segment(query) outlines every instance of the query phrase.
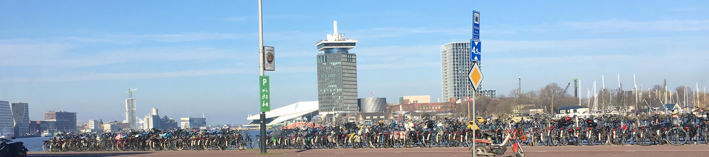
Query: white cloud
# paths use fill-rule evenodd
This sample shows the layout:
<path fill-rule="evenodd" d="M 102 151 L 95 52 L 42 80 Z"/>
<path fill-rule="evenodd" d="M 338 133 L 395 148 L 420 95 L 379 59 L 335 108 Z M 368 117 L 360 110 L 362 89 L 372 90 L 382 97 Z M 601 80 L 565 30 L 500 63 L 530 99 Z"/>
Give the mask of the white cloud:
<path fill-rule="evenodd" d="M 83 53 L 77 54 L 70 51 L 71 46 L 48 44 L 27 44 L 15 45 L 17 44 L 6 45 L 0 44 L 0 58 L 6 59 L 0 63 L 0 67 L 47 67 L 51 68 L 64 67 L 85 67 L 132 62 L 149 62 L 172 61 L 199 60 L 221 60 L 228 59 L 237 60 L 241 59 L 238 54 L 224 50 L 212 48 L 192 47 L 168 47 L 146 48 L 123 49 L 91 53 Z"/>
<path fill-rule="evenodd" d="M 442 63 L 438 62 L 391 62 L 387 63 L 378 63 L 362 64 L 358 65 L 358 70 L 385 70 L 390 71 L 388 70 L 409 69 L 417 69 L 427 67 L 440 67 Z"/>
<path fill-rule="evenodd" d="M 352 37 L 358 39 L 383 38 L 390 38 L 406 36 L 410 35 L 423 34 L 445 34 L 449 35 L 454 34 L 452 35 L 461 34 L 468 34 L 472 30 L 465 28 L 434 28 L 412 27 L 379 27 L 377 28 L 373 28 L 357 30 L 353 30 L 348 34 L 352 34 Z"/>
<path fill-rule="evenodd" d="M 44 77 L 5 77 L 1 79 L 4 82 L 55 82 L 78 81 L 101 80 L 124 80 L 145 79 L 168 78 L 193 77 L 201 76 L 214 75 L 219 75 L 234 74 L 245 73 L 248 71 L 241 69 L 196 69 L 192 70 L 175 71 L 161 72 L 153 72 L 131 73 L 105 73 L 89 72 L 69 73 L 61 75 L 56 76 Z"/>
<path fill-rule="evenodd" d="M 131 44 L 145 42 L 164 42 L 168 43 L 183 42 L 202 41 L 207 40 L 217 40 L 240 39 L 247 38 L 250 34 L 222 33 L 196 32 L 190 32 L 186 33 L 157 34 L 114 34 L 104 35 L 90 36 L 86 36 L 76 37 L 78 36 L 60 37 L 56 40 L 63 41 L 74 41 L 78 42 L 101 43 L 126 44 Z"/>
<path fill-rule="evenodd" d="M 604 32 L 633 31 L 705 31 L 709 30 L 709 20 L 668 20 L 646 21 L 619 20 L 615 19 L 612 19 L 610 20 L 606 20 L 586 22 L 572 22 L 562 23 L 562 26 L 565 26 L 576 29 Z"/>
<path fill-rule="evenodd" d="M 4 60 L 0 64 L 0 65 L 5 64 L 8 62 L 13 62 L 13 59 L 19 58 L 30 57 L 50 56 L 54 56 L 61 53 L 74 48 L 74 46 L 67 44 L 40 43 L 16 43 L 0 42 L 0 59 Z"/>

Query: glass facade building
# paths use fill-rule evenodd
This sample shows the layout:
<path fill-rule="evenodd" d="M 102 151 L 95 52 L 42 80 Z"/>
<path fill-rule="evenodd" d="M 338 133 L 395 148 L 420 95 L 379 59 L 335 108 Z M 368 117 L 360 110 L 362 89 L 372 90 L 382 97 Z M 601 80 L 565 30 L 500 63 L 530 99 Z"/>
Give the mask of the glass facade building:
<path fill-rule="evenodd" d="M 29 112 L 28 103 L 22 103 L 19 102 L 15 103 L 11 103 L 11 108 L 13 116 L 15 129 L 14 131 L 16 137 L 21 137 L 26 136 L 29 132 L 29 125 L 30 121 L 29 116 Z"/>
<path fill-rule="evenodd" d="M 4 136 L 6 138 L 14 137 L 14 133 L 13 116 L 11 110 L 10 105 L 8 101 L 0 101 L 0 137 Z"/>
<path fill-rule="evenodd" d="M 64 132 L 76 132 L 77 130 L 77 117 L 75 112 L 67 112 L 62 111 L 58 112 L 46 112 L 45 115 L 45 121 L 54 121 L 56 124 L 54 128 L 50 127 L 50 130 L 52 130 Z"/>
<path fill-rule="evenodd" d="M 348 52 L 355 47 L 357 40 L 345 39 L 343 34 L 337 33 L 337 25 L 334 21 L 334 33 L 327 36 L 327 40 L 321 40 L 315 45 L 321 53 L 317 55 L 318 95 L 319 113 L 354 113 L 358 112 L 357 95 L 357 78 L 356 55 Z"/>

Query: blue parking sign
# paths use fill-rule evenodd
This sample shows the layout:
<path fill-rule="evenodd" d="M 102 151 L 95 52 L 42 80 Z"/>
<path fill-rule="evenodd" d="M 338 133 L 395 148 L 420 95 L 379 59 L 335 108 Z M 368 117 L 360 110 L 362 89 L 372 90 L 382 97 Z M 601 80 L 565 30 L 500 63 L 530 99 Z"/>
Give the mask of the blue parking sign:
<path fill-rule="evenodd" d="M 470 57 L 471 61 L 476 62 L 480 62 L 481 58 L 481 41 L 476 39 L 471 39 L 470 44 Z"/>

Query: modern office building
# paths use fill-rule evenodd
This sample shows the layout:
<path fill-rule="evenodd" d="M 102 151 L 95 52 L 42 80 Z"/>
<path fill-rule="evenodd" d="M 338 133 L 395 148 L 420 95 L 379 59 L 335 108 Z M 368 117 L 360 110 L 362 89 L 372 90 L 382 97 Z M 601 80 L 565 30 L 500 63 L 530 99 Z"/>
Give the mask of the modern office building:
<path fill-rule="evenodd" d="M 177 120 L 168 117 L 166 116 L 162 116 L 164 117 L 160 118 L 160 123 L 159 128 L 163 130 L 168 130 L 180 128 L 179 127 Z"/>
<path fill-rule="evenodd" d="M 20 137 L 27 136 L 29 132 L 29 125 L 30 121 L 29 116 L 29 112 L 28 103 L 24 103 L 19 102 L 15 103 L 11 103 L 11 108 L 13 116 L 14 124 L 14 134 L 16 137 Z"/>
<path fill-rule="evenodd" d="M 470 58 L 470 42 L 453 42 L 441 46 L 441 82 L 442 98 L 445 99 L 454 98 L 459 99 L 472 96 L 474 90 L 473 89 L 472 84 L 469 80 L 468 75 L 473 64 Z"/>
<path fill-rule="evenodd" d="M 136 126 L 137 121 L 136 110 L 136 99 L 133 98 L 133 93 L 134 89 L 129 89 L 128 94 L 129 92 L 129 98 L 125 99 L 125 123 L 128 123 L 130 129 L 136 129 L 137 125 Z"/>
<path fill-rule="evenodd" d="M 348 51 L 354 48 L 357 42 L 356 40 L 346 39 L 343 34 L 339 34 L 337 28 L 337 23 L 335 20 L 333 23 L 334 30 L 333 34 L 328 34 L 326 40 L 322 40 L 316 43 L 317 49 L 323 52 L 317 55 L 318 98 L 319 110 L 319 114 L 354 113 L 358 112 L 357 101 L 357 80 L 356 55 Z"/>
<path fill-rule="evenodd" d="M 10 107 L 10 103 L 7 101 L 0 101 L 0 137 L 2 137 L 9 138 L 14 137 L 14 122 L 12 112 Z"/>
<path fill-rule="evenodd" d="M 75 112 L 63 112 L 65 111 L 55 112 L 51 111 L 45 113 L 45 121 L 52 121 L 56 122 L 54 128 L 49 127 L 49 131 L 50 130 L 65 132 L 76 132 L 77 130 L 77 117 Z"/>
<path fill-rule="evenodd" d="M 180 128 L 183 129 L 200 129 L 207 126 L 206 123 L 206 118 L 200 118 L 188 117 L 184 117 L 180 119 Z"/>
<path fill-rule="evenodd" d="M 143 123 L 143 129 L 145 129 L 147 130 L 155 128 L 156 129 L 160 129 L 160 122 L 161 120 L 158 114 L 158 110 L 156 108 L 152 108 L 151 110 L 151 114 L 145 116 Z"/>

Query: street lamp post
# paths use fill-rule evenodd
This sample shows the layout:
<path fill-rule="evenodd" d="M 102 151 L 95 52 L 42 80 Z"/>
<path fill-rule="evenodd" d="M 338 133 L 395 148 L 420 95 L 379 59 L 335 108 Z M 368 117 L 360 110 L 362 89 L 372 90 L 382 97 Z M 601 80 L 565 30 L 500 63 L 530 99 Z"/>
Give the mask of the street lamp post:
<path fill-rule="evenodd" d="M 262 0 L 258 0 L 258 8 L 259 14 L 258 12 L 259 38 L 259 77 L 264 76 L 263 59 L 264 54 L 263 41 L 263 30 L 262 9 Z M 260 153 L 263 154 L 267 153 L 266 148 L 266 125 L 265 121 L 266 117 L 265 112 L 262 111 L 260 115 L 260 141 L 259 149 L 260 147 Z"/>

